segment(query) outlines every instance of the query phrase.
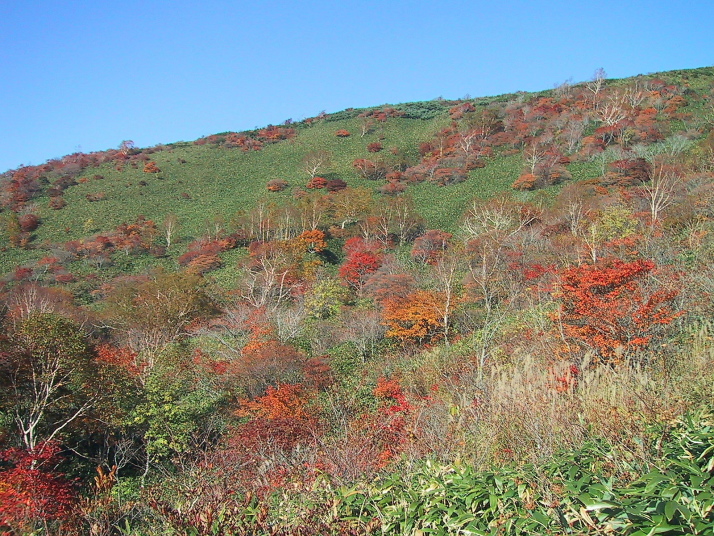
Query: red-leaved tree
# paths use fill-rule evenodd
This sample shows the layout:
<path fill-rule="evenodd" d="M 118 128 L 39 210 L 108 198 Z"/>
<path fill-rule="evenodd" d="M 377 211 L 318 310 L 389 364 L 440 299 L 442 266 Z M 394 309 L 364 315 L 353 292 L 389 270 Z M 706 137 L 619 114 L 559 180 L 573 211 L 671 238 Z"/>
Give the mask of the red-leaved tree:
<path fill-rule="evenodd" d="M 45 534 L 49 527 L 55 528 L 71 516 L 76 497 L 73 485 L 62 474 L 55 472 L 55 468 L 60 461 L 60 446 L 55 442 L 47 442 L 29 450 L 18 448 L 13 448 L 0 451 L 0 461 L 8 466 L 0 470 L 0 534 L 35 534 L 34 530 L 43 529 Z"/>
<path fill-rule="evenodd" d="M 628 352 L 644 349 L 663 334 L 663 328 L 683 313 L 675 311 L 673 301 L 678 293 L 675 289 L 654 288 L 647 284 L 647 276 L 656 270 L 656 264 L 650 260 L 639 260 L 628 262 L 616 259 L 605 259 L 593 265 L 586 264 L 566 269 L 561 275 L 559 295 L 561 302 L 560 310 L 552 316 L 561 327 L 565 340 L 584 350 L 592 350 L 600 361 L 616 364 L 620 363 Z"/>
<path fill-rule="evenodd" d="M 339 270 L 339 274 L 350 286 L 356 290 L 361 290 L 365 283 L 368 276 L 376 271 L 382 265 L 382 258 L 376 247 L 372 247 L 369 242 L 357 237 L 349 239 L 345 244 L 344 249 L 348 257 Z"/>

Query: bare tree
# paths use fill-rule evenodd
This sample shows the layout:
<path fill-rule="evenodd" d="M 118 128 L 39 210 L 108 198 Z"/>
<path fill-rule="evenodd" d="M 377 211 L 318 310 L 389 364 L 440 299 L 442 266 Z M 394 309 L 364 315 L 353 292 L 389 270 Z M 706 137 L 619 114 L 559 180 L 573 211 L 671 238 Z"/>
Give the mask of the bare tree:
<path fill-rule="evenodd" d="M 587 119 L 575 120 L 570 119 L 560 135 L 561 140 L 564 142 L 568 153 L 572 153 L 576 151 L 581 142 L 583 133 L 587 124 Z"/>
<path fill-rule="evenodd" d="M 606 125 L 609 126 L 613 126 L 628 117 L 629 113 L 627 105 L 626 95 L 618 91 L 614 91 L 599 105 L 595 113 L 596 117 Z"/>
<path fill-rule="evenodd" d="M 304 231 L 312 231 L 317 229 L 325 220 L 330 204 L 331 199 L 318 192 L 312 192 L 302 196 L 298 202 L 298 208 L 300 223 L 300 228 Z"/>
<path fill-rule="evenodd" d="M 304 325 L 307 314 L 303 300 L 298 300 L 295 304 L 289 307 L 280 307 L 273 310 L 269 316 L 276 329 L 276 333 L 280 341 L 284 343 L 299 336 L 304 331 Z"/>
<path fill-rule="evenodd" d="M 441 316 L 444 334 L 444 340 L 447 345 L 449 344 L 449 334 L 451 326 L 451 318 L 455 302 L 457 301 L 457 290 L 458 277 L 463 266 L 463 251 L 457 250 L 448 251 L 438 259 L 434 267 L 434 275 L 438 289 L 441 293 L 444 301 L 439 304 L 439 313 Z"/>
<path fill-rule="evenodd" d="M 529 169 L 531 174 L 534 174 L 537 166 L 544 160 L 546 155 L 546 151 L 539 145 L 534 143 L 527 148 L 524 152 L 524 158 Z"/>
<path fill-rule="evenodd" d="M 269 305 L 273 308 L 277 308 L 281 302 L 289 297 L 290 289 L 286 281 L 288 273 L 288 269 L 281 267 L 279 262 L 265 257 L 259 260 L 259 270 L 247 270 L 242 297 L 256 308 Z"/>
<path fill-rule="evenodd" d="M 368 133 L 372 132 L 375 123 L 373 119 L 368 117 L 362 117 L 360 124 L 360 137 L 364 137 Z"/>
<path fill-rule="evenodd" d="M 515 235 L 523 228 L 533 223 L 538 214 L 532 211 L 522 209 L 522 205 L 513 202 L 503 196 L 487 202 L 477 199 L 473 200 L 471 206 L 467 211 L 461 228 L 467 237 L 475 238 L 495 231 L 503 234 L 508 237 Z"/>
<path fill-rule="evenodd" d="M 474 146 L 479 139 L 479 132 L 476 130 L 466 130 L 459 132 L 458 139 L 459 146 L 460 148 L 466 156 L 470 155 L 472 153 Z"/>
<path fill-rule="evenodd" d="M 644 197 L 647 201 L 650 212 L 650 224 L 653 229 L 658 221 L 663 211 L 674 202 L 676 191 L 681 184 L 681 179 L 675 175 L 672 171 L 667 169 L 661 164 L 654 166 L 653 174 L 650 181 L 642 184 L 640 189 Z"/>
<path fill-rule="evenodd" d="M 587 89 L 593 94 L 593 99 L 597 99 L 598 95 L 602 89 L 606 78 L 607 74 L 602 67 L 596 70 L 593 75 L 591 81 L 586 84 Z"/>
<path fill-rule="evenodd" d="M 7 416 L 14 418 L 25 448 L 32 451 L 42 443 L 53 440 L 66 428 L 87 413 L 98 399 L 100 391 L 92 393 L 78 386 L 92 381 L 93 356 L 82 332 L 74 323 L 57 315 L 44 313 L 34 313 L 22 320 L 10 337 L 11 351 L 3 353 L 4 361 L 0 376 L 0 386 L 3 390 L 3 401 L 0 408 L 10 401 Z"/>
<path fill-rule="evenodd" d="M 586 212 L 584 209 L 582 199 L 573 199 L 566 205 L 565 209 L 566 219 L 569 225 L 570 231 L 573 236 L 577 236 L 584 220 L 586 216 Z"/>
<path fill-rule="evenodd" d="M 331 166 L 332 156 L 328 151 L 322 150 L 316 150 L 307 153 L 303 159 L 302 168 L 309 177 L 311 179 L 318 175 L 320 172 L 325 170 Z"/>
<path fill-rule="evenodd" d="M 179 219 L 175 214 L 171 213 L 166 216 L 163 223 L 163 229 L 166 242 L 168 250 L 170 248 L 173 242 L 173 238 L 179 228 Z"/>
<path fill-rule="evenodd" d="M 358 310 L 348 309 L 341 317 L 342 323 L 342 327 L 340 331 L 340 338 L 353 344 L 357 349 L 364 363 L 367 357 L 375 353 L 376 346 L 379 341 L 384 338 L 386 328 L 382 321 L 381 313 L 374 309 L 362 309 Z"/>
<path fill-rule="evenodd" d="M 563 98 L 570 98 L 572 94 L 572 84 L 573 80 L 572 77 L 559 84 L 555 84 L 555 88 L 554 88 L 556 96 Z"/>
<path fill-rule="evenodd" d="M 398 237 L 400 243 L 404 243 L 414 236 L 423 227 L 424 221 L 417 213 L 412 197 L 403 195 L 388 201 L 392 210 L 392 226 L 395 233 Z"/>
<path fill-rule="evenodd" d="M 639 106 L 643 102 L 646 97 L 646 89 L 643 84 L 639 80 L 635 80 L 632 84 L 626 87 L 624 91 L 624 98 L 632 108 Z"/>
<path fill-rule="evenodd" d="M 128 155 L 131 150 L 134 149 L 135 145 L 134 141 L 130 140 L 124 140 L 120 143 L 119 148 L 119 150 L 121 154 L 125 156 Z"/>
<path fill-rule="evenodd" d="M 373 202 L 372 191 L 366 188 L 359 187 L 357 188 L 349 188 L 336 193 L 331 196 L 331 204 L 335 220 L 340 222 L 340 226 L 343 230 L 346 225 L 356 223 L 367 216 L 372 208 Z"/>

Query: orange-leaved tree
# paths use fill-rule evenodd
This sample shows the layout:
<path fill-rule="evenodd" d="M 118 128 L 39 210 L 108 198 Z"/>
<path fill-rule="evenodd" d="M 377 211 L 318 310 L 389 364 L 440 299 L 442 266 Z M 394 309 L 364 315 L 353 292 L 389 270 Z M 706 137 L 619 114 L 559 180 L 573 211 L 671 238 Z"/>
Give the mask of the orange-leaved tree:
<path fill-rule="evenodd" d="M 412 293 L 405 298 L 396 298 L 388 300 L 384 303 L 384 323 L 388 328 L 386 335 L 397 339 L 403 344 L 415 343 L 419 344 L 435 342 L 444 336 L 443 310 L 444 306 L 443 298 L 433 291 L 419 290 Z"/>
<path fill-rule="evenodd" d="M 268 386 L 264 395 L 252 400 L 242 401 L 240 409 L 236 411 L 236 415 L 243 417 L 262 418 L 269 420 L 284 419 L 307 419 L 311 416 L 307 410 L 308 394 L 301 384 L 284 383 L 277 386 Z"/>
<path fill-rule="evenodd" d="M 620 363 L 626 353 L 646 348 L 662 335 L 666 326 L 683 313 L 675 311 L 673 300 L 679 294 L 676 290 L 663 288 L 658 285 L 654 288 L 647 283 L 648 276 L 656 271 L 656 264 L 650 260 L 639 260 L 628 262 L 611 257 L 594 264 L 585 264 L 562 271 L 558 296 L 561 301 L 561 308 L 552 318 L 560 324 L 566 342 L 571 342 L 581 349 L 593 351 L 600 361 L 615 364 Z"/>
<path fill-rule="evenodd" d="M 235 467 L 240 467 L 240 473 L 235 477 L 247 487 L 260 492 L 271 491 L 284 486 L 287 480 L 301 472 L 304 460 L 301 453 L 315 448 L 320 431 L 320 421 L 309 406 L 313 393 L 299 384 L 282 383 L 277 387 L 269 386 L 264 394 L 251 401 L 243 401 L 235 414 L 240 417 L 249 417 L 248 421 L 237 426 L 227 438 L 227 452 L 233 460 L 232 467 L 226 467 L 229 472 Z"/>

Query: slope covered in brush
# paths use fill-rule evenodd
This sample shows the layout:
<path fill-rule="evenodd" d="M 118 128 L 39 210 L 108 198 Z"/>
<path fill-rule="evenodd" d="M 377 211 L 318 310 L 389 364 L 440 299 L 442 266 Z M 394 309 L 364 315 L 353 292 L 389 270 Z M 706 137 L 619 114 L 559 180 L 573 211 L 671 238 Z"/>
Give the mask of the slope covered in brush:
<path fill-rule="evenodd" d="M 386 534 L 444 529 L 454 533 L 710 533 L 712 506 L 711 458 L 714 354 L 714 139 L 713 68 L 617 80 L 602 79 L 545 92 L 466 101 L 417 103 L 343 112 L 244 133 L 223 133 L 192 142 L 142 149 L 125 142 L 118 150 L 70 157 L 6 173 L 2 182 L 4 275 L 0 295 L 0 528 L 15 533 L 246 534 Z"/>

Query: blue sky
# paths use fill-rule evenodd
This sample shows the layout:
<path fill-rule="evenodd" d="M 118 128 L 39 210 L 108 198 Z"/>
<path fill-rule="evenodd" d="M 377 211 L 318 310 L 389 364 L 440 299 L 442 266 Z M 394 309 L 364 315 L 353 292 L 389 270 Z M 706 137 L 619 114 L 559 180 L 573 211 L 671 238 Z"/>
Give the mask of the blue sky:
<path fill-rule="evenodd" d="M 570 1 L 340 1 L 151 1 L 77 1 L 9 0 L 0 4 L 0 171 L 48 160 L 78 151 L 88 152 L 110 148 L 129 138 L 142 147 L 198 138 L 216 132 L 247 129 L 354 107 L 445 98 L 475 97 L 550 88 L 567 80 L 586 81 L 600 66 L 613 78 L 676 69 L 714 65 L 714 1 L 698 0 L 688 2 L 608 0 L 580 4 Z"/>

